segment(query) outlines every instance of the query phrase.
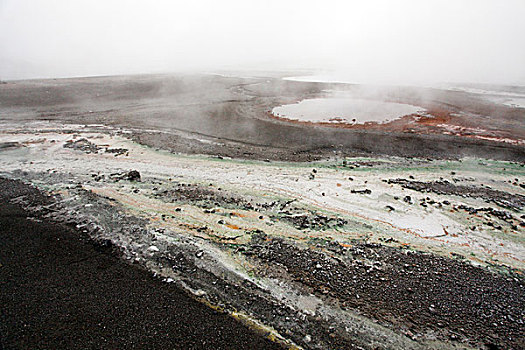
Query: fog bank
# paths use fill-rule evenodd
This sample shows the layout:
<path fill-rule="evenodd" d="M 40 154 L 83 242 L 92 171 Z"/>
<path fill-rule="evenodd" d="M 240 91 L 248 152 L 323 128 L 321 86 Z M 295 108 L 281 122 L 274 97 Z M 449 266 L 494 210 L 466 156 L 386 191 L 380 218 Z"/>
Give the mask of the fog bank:
<path fill-rule="evenodd" d="M 492 83 L 525 85 L 525 46 L 521 37 L 525 31 L 525 0 L 408 1 L 326 1 L 313 3 L 304 1 L 276 1 L 252 2 L 236 0 L 157 1 L 151 2 L 132 0 L 78 1 L 56 0 L 0 0 L 0 79 L 12 79 L 98 75 L 251 69 L 264 70 L 310 70 L 317 73 L 324 72 L 357 82 L 422 84 L 438 82 L 459 82 Z"/>

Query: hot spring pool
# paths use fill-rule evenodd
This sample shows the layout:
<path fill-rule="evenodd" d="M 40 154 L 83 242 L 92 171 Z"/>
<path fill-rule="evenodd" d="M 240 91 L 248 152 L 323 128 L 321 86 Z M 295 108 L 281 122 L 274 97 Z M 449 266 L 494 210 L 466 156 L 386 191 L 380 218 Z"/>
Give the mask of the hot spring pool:
<path fill-rule="evenodd" d="M 383 123 L 398 118 L 424 110 L 424 108 L 406 104 L 355 98 L 317 98 L 313 99 L 306 99 L 297 103 L 279 106 L 272 109 L 272 114 L 277 117 L 295 120 L 313 122 L 326 122 L 358 124 L 369 122 Z"/>

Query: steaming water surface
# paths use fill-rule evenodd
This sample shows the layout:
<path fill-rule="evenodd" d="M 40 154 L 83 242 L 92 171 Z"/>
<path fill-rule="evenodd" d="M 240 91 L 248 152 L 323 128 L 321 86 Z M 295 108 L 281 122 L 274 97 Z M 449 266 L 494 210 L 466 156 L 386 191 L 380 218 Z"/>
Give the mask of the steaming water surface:
<path fill-rule="evenodd" d="M 477 96 L 496 104 L 502 104 L 514 108 L 525 108 L 525 90 L 523 86 L 511 86 L 492 84 L 498 90 L 487 90 L 483 88 L 477 88 L 458 85 L 440 84 L 436 83 L 434 84 L 411 84 L 415 86 L 426 87 L 455 91 L 466 92 Z M 321 74 L 317 75 L 293 76 L 283 78 L 283 80 L 303 82 L 333 83 L 344 84 L 364 84 L 368 83 L 355 77 L 353 78 L 348 78 L 343 75 L 331 74 Z"/>
<path fill-rule="evenodd" d="M 407 104 L 396 103 L 373 100 L 354 98 L 316 98 L 303 100 L 298 103 L 279 106 L 274 108 L 272 112 L 275 116 L 288 119 L 313 122 L 358 123 L 373 122 L 382 123 L 421 111 L 423 108 Z"/>

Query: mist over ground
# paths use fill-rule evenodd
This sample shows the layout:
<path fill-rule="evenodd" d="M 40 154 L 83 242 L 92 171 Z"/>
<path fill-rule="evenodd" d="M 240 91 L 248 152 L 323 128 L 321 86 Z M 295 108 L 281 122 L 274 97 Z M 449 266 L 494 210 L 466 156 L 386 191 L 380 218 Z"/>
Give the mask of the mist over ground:
<path fill-rule="evenodd" d="M 218 1 L 132 1 L 0 0 L 0 80 L 16 79 L 171 72 L 204 72 L 222 70 L 272 70 L 326 73 L 356 82 L 397 84 L 422 84 L 442 82 L 463 82 L 525 85 L 525 47 L 521 37 L 525 30 L 525 2 L 520 0 L 409 1 L 326 1 L 322 2 L 282 1 L 247 2 L 238 0 Z"/>
<path fill-rule="evenodd" d="M 525 44 L 525 0 L 442 0 L 276 1 L 0 0 L 0 261 L 1 349 L 181 348 L 214 349 L 480 349 L 525 349 Z"/>

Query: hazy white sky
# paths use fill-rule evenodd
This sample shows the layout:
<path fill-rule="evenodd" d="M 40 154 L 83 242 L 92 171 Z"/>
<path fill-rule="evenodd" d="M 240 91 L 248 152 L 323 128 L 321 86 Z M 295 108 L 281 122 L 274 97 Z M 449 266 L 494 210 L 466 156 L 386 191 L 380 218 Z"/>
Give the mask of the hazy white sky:
<path fill-rule="evenodd" d="M 0 0 L 0 79 L 6 79 L 181 71 L 209 71 L 217 69 L 328 69 L 355 81 L 415 83 L 456 81 L 525 84 L 525 0 L 416 0 L 308 1 L 188 0 L 184 1 L 92 0 Z"/>

